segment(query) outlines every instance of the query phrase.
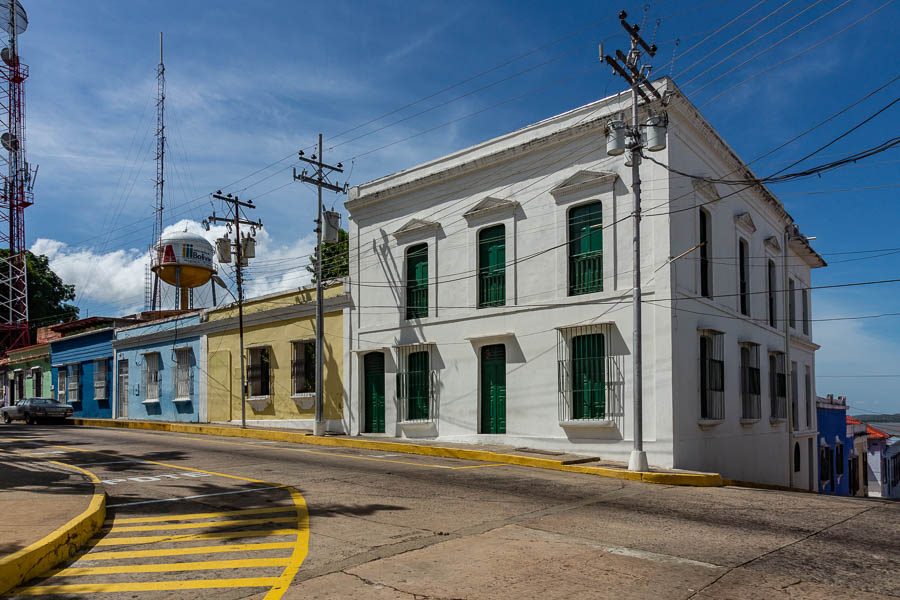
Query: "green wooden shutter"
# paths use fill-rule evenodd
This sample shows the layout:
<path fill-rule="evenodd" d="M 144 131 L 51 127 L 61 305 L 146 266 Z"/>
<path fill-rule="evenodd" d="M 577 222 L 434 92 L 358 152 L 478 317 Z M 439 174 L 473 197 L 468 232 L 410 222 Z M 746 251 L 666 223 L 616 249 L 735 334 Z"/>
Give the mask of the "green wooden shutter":
<path fill-rule="evenodd" d="M 602 203 L 597 202 L 573 208 L 569 214 L 569 295 L 576 295 L 597 292 L 603 290 L 602 251 Z"/>
<path fill-rule="evenodd" d="M 365 413 L 365 433 L 385 433 L 385 393 L 384 354 L 380 352 L 373 352 L 365 355 L 364 359 Z"/>
<path fill-rule="evenodd" d="M 429 353 L 424 351 L 409 353 L 408 362 L 408 420 L 421 420 L 429 418 L 430 381 Z"/>
<path fill-rule="evenodd" d="M 407 254 L 407 303 L 406 318 L 410 319 L 427 317 L 428 313 L 428 248 L 426 243 L 410 248 Z"/>
<path fill-rule="evenodd" d="M 506 433 L 506 364 L 505 345 L 483 346 L 481 353 L 481 414 L 481 433 Z"/>
<path fill-rule="evenodd" d="M 605 357 L 604 338 L 603 334 L 588 334 L 572 338 L 572 377 L 573 419 L 601 419 L 605 417 Z"/>
<path fill-rule="evenodd" d="M 481 230 L 479 234 L 479 288 L 478 307 L 505 306 L 505 225 L 498 225 Z"/>

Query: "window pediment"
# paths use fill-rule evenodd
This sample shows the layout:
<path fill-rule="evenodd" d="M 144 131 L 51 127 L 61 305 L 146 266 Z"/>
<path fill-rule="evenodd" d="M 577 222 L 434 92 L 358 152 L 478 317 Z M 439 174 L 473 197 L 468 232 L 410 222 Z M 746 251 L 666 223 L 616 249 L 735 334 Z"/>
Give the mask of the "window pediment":
<path fill-rule="evenodd" d="M 743 229 L 747 232 L 752 234 L 756 232 L 757 228 L 751 217 L 751 215 L 747 212 L 742 213 L 734 215 L 734 222 L 738 227 Z"/>
<path fill-rule="evenodd" d="M 772 251 L 777 254 L 781 254 L 782 248 L 776 236 L 768 236 L 764 241 L 765 246 Z"/>
<path fill-rule="evenodd" d="M 711 182 L 700 179 L 692 179 L 692 185 L 694 192 L 698 194 L 703 198 L 705 202 L 714 202 L 720 199 L 721 197 L 718 191 L 716 184 Z"/>
<path fill-rule="evenodd" d="M 551 189 L 550 193 L 556 198 L 587 189 L 600 188 L 612 188 L 618 176 L 615 172 L 582 170 L 569 177 L 559 184 Z"/>
<path fill-rule="evenodd" d="M 477 203 L 463 215 L 468 221 L 489 214 L 507 214 L 512 213 L 521 205 L 516 201 L 506 199 L 491 197 L 487 197 Z"/>
<path fill-rule="evenodd" d="M 437 222 L 413 218 L 393 233 L 393 237 L 398 240 L 405 237 L 410 237 L 420 235 L 440 229 L 441 225 Z"/>

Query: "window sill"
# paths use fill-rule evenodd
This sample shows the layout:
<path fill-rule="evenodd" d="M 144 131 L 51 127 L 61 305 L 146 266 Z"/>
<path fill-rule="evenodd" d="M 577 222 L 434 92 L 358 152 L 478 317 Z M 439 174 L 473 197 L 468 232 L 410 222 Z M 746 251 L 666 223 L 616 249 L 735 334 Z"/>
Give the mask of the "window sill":
<path fill-rule="evenodd" d="M 266 409 L 272 402 L 271 396 L 252 396 L 245 399 L 246 403 L 251 405 L 252 409 L 256 412 L 260 412 Z"/>
<path fill-rule="evenodd" d="M 309 410 L 314 408 L 316 393 L 305 393 L 303 394 L 295 394 L 291 396 L 292 399 L 299 410 Z"/>
<path fill-rule="evenodd" d="M 562 428 L 569 429 L 614 429 L 618 427 L 615 421 L 611 419 L 571 419 L 573 420 L 562 421 L 559 423 Z"/>
<path fill-rule="evenodd" d="M 404 427 L 430 427 L 435 424 L 434 420 L 429 418 L 430 419 L 407 420 L 401 421 L 397 424 Z"/>
<path fill-rule="evenodd" d="M 757 423 L 762 419 L 759 418 L 741 418 L 739 423 L 743 426 L 753 425 Z"/>
<path fill-rule="evenodd" d="M 700 428 L 705 429 L 709 429 L 719 425 L 725 422 L 725 419 L 698 419 L 697 423 Z"/>
<path fill-rule="evenodd" d="M 141 402 L 141 403 L 146 405 L 151 404 L 159 404 L 161 400 L 157 399 L 146 399 Z"/>
<path fill-rule="evenodd" d="M 786 418 L 770 418 L 769 421 L 772 426 L 776 426 L 786 422 Z"/>
<path fill-rule="evenodd" d="M 178 403 L 184 403 L 191 402 L 191 398 L 189 397 L 177 397 L 173 399 L 173 402 Z"/>

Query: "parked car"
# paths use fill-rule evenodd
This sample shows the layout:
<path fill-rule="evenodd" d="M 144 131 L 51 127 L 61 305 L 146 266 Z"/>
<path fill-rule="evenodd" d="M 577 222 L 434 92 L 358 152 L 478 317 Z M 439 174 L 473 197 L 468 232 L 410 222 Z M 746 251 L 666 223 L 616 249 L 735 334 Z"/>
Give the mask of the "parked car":
<path fill-rule="evenodd" d="M 4 423 L 8 424 L 17 419 L 22 420 L 29 424 L 34 424 L 37 420 L 54 419 L 64 419 L 73 415 L 73 409 L 70 405 L 62 404 L 48 398 L 24 398 L 12 406 L 7 406 L 0 409 Z"/>

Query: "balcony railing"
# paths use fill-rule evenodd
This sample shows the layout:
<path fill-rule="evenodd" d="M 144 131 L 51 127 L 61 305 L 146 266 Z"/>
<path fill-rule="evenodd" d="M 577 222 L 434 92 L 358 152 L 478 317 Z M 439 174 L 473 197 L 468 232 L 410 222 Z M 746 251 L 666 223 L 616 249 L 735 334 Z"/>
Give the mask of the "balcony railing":
<path fill-rule="evenodd" d="M 479 307 L 502 306 L 505 304 L 505 273 L 501 272 L 499 273 L 481 273 L 479 276 Z"/>
<path fill-rule="evenodd" d="M 593 252 L 583 254 L 570 256 L 569 262 L 570 280 L 570 295 L 578 295 L 602 291 L 602 252 Z"/>
<path fill-rule="evenodd" d="M 407 301 L 406 318 L 411 319 L 428 317 L 428 285 L 411 285 L 407 287 Z"/>

